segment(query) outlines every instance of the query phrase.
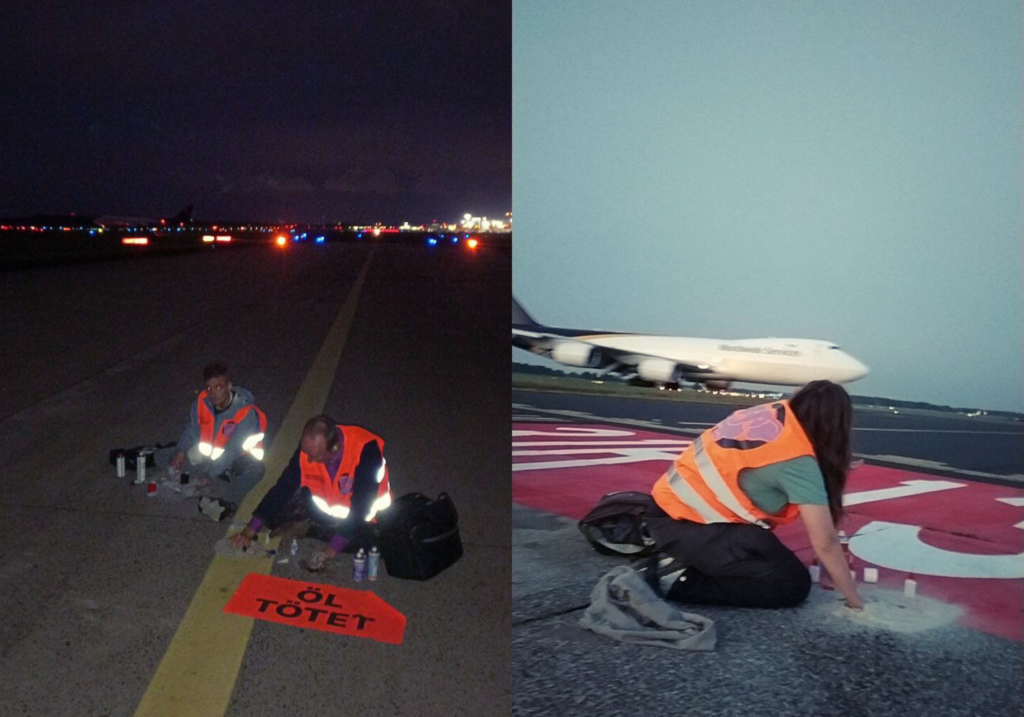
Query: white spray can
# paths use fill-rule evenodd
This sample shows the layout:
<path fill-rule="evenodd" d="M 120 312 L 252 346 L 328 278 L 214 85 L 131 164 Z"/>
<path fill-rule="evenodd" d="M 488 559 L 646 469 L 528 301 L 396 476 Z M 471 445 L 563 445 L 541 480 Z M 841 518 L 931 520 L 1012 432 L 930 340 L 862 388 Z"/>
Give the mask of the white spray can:
<path fill-rule="evenodd" d="M 367 576 L 370 581 L 377 581 L 379 576 L 380 554 L 376 546 L 373 546 L 368 556 L 367 567 Z"/>
<path fill-rule="evenodd" d="M 126 476 L 126 472 L 125 457 L 123 453 L 119 453 L 116 458 L 116 463 L 117 477 L 122 478 Z"/>

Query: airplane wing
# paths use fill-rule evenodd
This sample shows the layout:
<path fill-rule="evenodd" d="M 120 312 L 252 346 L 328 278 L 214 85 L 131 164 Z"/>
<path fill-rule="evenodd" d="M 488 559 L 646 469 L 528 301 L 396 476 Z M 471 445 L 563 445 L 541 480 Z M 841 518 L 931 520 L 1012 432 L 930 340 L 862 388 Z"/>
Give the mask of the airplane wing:
<path fill-rule="evenodd" d="M 639 366 L 644 363 L 648 374 L 653 371 L 666 376 L 665 381 L 673 381 L 679 378 L 695 378 L 714 376 L 714 371 L 709 366 L 666 359 L 662 357 L 628 350 L 617 349 L 589 340 L 588 332 L 580 332 L 576 335 L 546 331 L 541 327 L 512 327 L 512 342 L 514 346 L 568 365 L 599 370 L 606 373 L 628 376 L 636 374 Z"/>

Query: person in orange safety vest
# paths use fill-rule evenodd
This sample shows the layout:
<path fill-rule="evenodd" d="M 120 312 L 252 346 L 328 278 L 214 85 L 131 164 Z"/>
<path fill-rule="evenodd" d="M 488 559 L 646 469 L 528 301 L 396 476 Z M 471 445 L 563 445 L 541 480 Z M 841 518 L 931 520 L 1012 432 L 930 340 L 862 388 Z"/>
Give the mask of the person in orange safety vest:
<path fill-rule="evenodd" d="M 246 527 L 228 541 L 236 548 L 245 549 L 264 527 L 274 530 L 286 523 L 307 520 L 314 526 L 314 532 L 327 542 L 326 548 L 312 557 L 307 564 L 314 570 L 321 569 L 326 561 L 349 548 L 367 547 L 378 514 L 391 506 L 391 492 L 387 465 L 383 455 L 384 440 L 363 427 L 338 424 L 328 416 L 320 415 L 309 419 L 304 427 L 300 445 L 275 485 L 264 496 Z"/>
<path fill-rule="evenodd" d="M 676 459 L 652 489 L 653 507 L 646 515 L 647 526 L 659 552 L 642 570 L 653 587 L 670 600 L 692 604 L 713 604 L 758 607 L 785 607 L 800 604 L 809 594 L 811 581 L 807 567 L 771 533 L 774 528 L 801 519 L 814 551 L 851 609 L 864 609 L 835 530 L 843 515 L 842 499 L 851 457 L 852 403 L 843 387 L 825 380 L 807 384 L 789 399 L 739 410 L 700 435 Z"/>
<path fill-rule="evenodd" d="M 267 428 L 267 417 L 255 404 L 253 394 L 245 388 L 232 384 L 227 366 L 214 362 L 203 370 L 204 389 L 193 402 L 189 420 L 168 463 L 170 468 L 181 470 L 190 465 L 195 476 L 195 486 L 203 492 L 199 502 L 199 510 L 215 520 L 224 520 L 230 516 L 249 490 L 263 478 L 264 441 Z"/>

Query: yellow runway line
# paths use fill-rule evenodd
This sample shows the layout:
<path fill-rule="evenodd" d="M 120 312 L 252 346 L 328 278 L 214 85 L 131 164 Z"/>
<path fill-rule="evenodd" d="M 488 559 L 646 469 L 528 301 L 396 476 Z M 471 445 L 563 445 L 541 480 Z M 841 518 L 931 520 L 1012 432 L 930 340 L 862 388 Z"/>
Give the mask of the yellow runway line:
<path fill-rule="evenodd" d="M 223 607 L 248 573 L 270 573 L 274 561 L 263 558 L 231 557 L 215 555 L 145 693 L 135 713 L 137 717 L 210 717 L 223 715 L 227 708 L 254 623 L 252 619 L 223 612 Z M 352 322 L 365 279 L 375 251 L 375 245 L 369 255 L 297 394 L 267 453 L 265 477 L 246 497 L 238 509 L 239 517 L 249 516 L 286 466 L 300 439 L 303 425 L 308 418 L 323 411 Z"/>

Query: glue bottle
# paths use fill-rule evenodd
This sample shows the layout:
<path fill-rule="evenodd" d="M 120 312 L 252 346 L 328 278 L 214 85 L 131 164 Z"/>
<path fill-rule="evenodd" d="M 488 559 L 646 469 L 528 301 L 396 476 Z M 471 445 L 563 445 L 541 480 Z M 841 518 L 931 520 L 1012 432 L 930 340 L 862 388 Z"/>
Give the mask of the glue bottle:
<path fill-rule="evenodd" d="M 366 576 L 366 566 L 367 560 L 365 550 L 360 548 L 353 560 L 353 580 L 356 582 L 362 582 Z"/>
<path fill-rule="evenodd" d="M 380 554 L 376 546 L 373 546 L 368 556 L 367 567 L 367 578 L 371 581 L 377 581 L 379 574 Z"/>
<path fill-rule="evenodd" d="M 916 589 L 917 583 L 914 575 L 911 571 L 906 579 L 904 585 L 904 596 L 912 598 L 916 596 Z"/>
<path fill-rule="evenodd" d="M 838 537 L 843 554 L 848 566 L 850 565 L 851 559 L 849 544 L 849 538 L 843 529 L 838 532 Z"/>

